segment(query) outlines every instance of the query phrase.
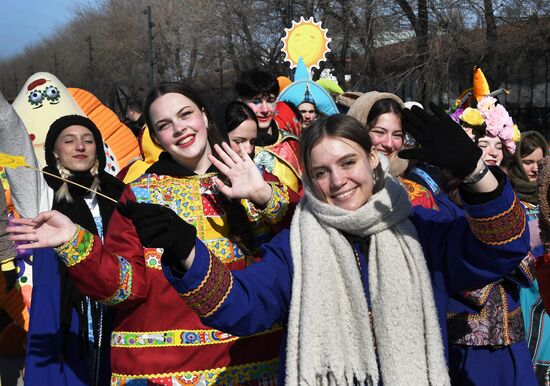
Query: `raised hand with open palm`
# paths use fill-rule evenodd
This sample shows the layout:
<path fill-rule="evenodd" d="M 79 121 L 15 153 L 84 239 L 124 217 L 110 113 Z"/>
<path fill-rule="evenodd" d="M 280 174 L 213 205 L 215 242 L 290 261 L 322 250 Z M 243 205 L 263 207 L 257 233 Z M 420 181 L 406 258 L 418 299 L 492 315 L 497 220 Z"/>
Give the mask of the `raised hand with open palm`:
<path fill-rule="evenodd" d="M 23 218 L 11 220 L 11 224 L 6 229 L 10 234 L 10 240 L 24 243 L 16 247 L 22 250 L 37 248 L 56 247 L 68 242 L 74 235 L 77 229 L 75 224 L 66 216 L 55 210 L 40 213 L 35 219 Z"/>
<path fill-rule="evenodd" d="M 210 160 L 217 169 L 229 179 L 230 185 L 226 184 L 217 177 L 216 184 L 222 193 L 230 199 L 248 199 L 254 203 L 261 206 L 266 204 L 270 200 L 272 192 L 271 187 L 263 178 L 260 172 L 254 162 L 242 148 L 240 154 L 233 151 L 229 145 L 224 142 L 221 147 L 215 144 L 214 148 L 220 159 L 210 154 L 208 156 Z"/>

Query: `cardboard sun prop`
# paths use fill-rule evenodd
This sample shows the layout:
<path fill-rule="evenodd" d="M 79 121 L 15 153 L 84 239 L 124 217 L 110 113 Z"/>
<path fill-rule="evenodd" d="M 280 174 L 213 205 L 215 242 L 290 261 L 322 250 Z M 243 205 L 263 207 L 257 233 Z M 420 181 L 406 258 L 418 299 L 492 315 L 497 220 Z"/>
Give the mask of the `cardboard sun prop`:
<path fill-rule="evenodd" d="M 285 54 L 285 61 L 289 61 L 291 69 L 296 67 L 300 57 L 303 58 L 305 66 L 310 70 L 315 67 L 318 68 L 321 61 L 326 60 L 325 54 L 331 51 L 328 46 L 331 40 L 327 35 L 327 29 L 323 29 L 320 22 L 315 22 L 312 17 L 307 20 L 301 17 L 299 22 L 292 21 L 292 28 L 285 28 L 286 35 L 281 39 L 284 45 L 282 50 Z"/>

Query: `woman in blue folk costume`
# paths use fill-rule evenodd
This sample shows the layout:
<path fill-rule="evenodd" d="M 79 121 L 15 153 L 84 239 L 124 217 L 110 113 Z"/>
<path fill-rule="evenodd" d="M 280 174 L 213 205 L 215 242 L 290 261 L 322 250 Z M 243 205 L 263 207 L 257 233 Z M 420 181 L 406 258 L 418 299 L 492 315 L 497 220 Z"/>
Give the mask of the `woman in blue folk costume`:
<path fill-rule="evenodd" d="M 263 248 L 263 260 L 237 273 L 227 270 L 200 241 L 196 240 L 193 249 L 179 251 L 178 255 L 163 261 L 164 274 L 187 304 L 208 324 L 241 336 L 263 330 L 277 322 L 284 322 L 286 329 L 285 347 L 281 351 L 280 381 L 290 385 L 306 384 L 345 385 L 450 385 L 446 362 L 446 314 L 450 293 L 494 281 L 513 270 L 530 249 L 525 214 L 504 174 L 496 170 L 490 171 L 480 159 L 481 151 L 441 109 L 433 106 L 435 117 L 419 109 L 404 112 L 407 129 L 421 144 L 423 148 L 403 151 L 400 156 L 420 158 L 438 166 L 448 168 L 463 181 L 460 191 L 468 216 L 457 218 L 421 207 L 413 208 L 403 187 L 386 173 L 387 165 L 382 165 L 363 125 L 353 118 L 338 114 L 317 120 L 302 135 L 302 154 L 305 170 L 305 196 L 296 210 L 290 230 L 282 232 Z M 34 241 L 29 245 L 46 246 L 69 240 L 75 228 L 64 216 L 53 214 L 41 224 L 8 228 L 14 239 Z M 140 237 L 148 244 L 160 247 L 170 244 L 162 234 L 165 225 L 143 221 L 136 206 L 124 211 L 132 220 Z M 229 148 L 223 158 L 226 169 L 240 169 L 244 160 Z"/>
<path fill-rule="evenodd" d="M 510 172 L 510 176 L 520 199 L 526 210 L 530 233 L 532 250 L 530 256 L 532 260 L 543 255 L 542 243 L 540 238 L 539 221 L 540 212 L 537 191 L 537 179 L 539 175 L 538 162 L 548 155 L 548 145 L 544 137 L 536 131 L 528 131 L 521 134 L 521 139 L 518 145 Z M 525 336 L 539 386 L 550 386 L 550 318 L 546 312 L 539 293 L 539 284 L 537 280 L 532 280 L 529 286 L 521 287 L 519 293 L 525 327 Z M 532 273 L 535 274 L 534 263 L 532 261 Z"/>
<path fill-rule="evenodd" d="M 535 275 L 535 258 L 530 252 L 512 272 L 500 280 L 478 287 L 472 287 L 454 294 L 451 298 L 447 318 L 449 334 L 450 356 L 449 366 L 452 380 L 457 384 L 513 386 L 537 385 L 526 338 L 520 301 L 520 290 L 528 289 L 532 286 Z M 471 98 L 469 107 L 455 111 L 452 116 L 465 130 L 483 151 L 482 159 L 488 166 L 497 167 L 516 150 L 516 145 L 512 139 L 514 135 L 513 122 L 506 109 L 489 95 L 478 100 Z M 461 214 L 462 203 L 455 189 L 447 189 L 448 197 L 440 197 L 442 211 L 447 210 Z M 533 222 L 529 221 L 531 240 L 539 230 L 532 227 Z M 458 182 L 451 181 L 448 186 L 457 186 Z M 516 180 L 512 171 L 511 176 L 512 184 Z M 536 190 L 536 181 L 531 184 Z M 518 190 L 519 200 L 523 196 Z"/>

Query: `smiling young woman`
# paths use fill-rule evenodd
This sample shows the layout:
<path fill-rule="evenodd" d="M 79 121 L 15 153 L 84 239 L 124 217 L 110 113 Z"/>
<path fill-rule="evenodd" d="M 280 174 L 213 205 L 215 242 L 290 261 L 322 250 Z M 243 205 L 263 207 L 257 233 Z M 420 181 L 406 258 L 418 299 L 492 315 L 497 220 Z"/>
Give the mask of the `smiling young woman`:
<path fill-rule="evenodd" d="M 427 185 L 425 178 L 416 179 L 420 184 L 404 177 L 410 172 L 410 161 L 399 158 L 397 153 L 405 147 L 405 131 L 403 125 L 403 102 L 397 95 L 385 92 L 372 91 L 361 95 L 352 105 L 347 114 L 363 123 L 367 130 L 373 145 L 380 155 L 387 158 L 389 162 L 389 173 L 398 178 L 405 188 L 414 206 L 422 206 L 432 210 L 437 208 L 432 192 L 423 185 Z"/>
<path fill-rule="evenodd" d="M 239 338 L 205 326 L 191 309 L 178 307 L 182 302 L 162 273 L 161 259 L 176 259 L 195 245 L 195 235 L 209 247 L 214 258 L 229 269 L 246 268 L 251 224 L 240 201 L 249 199 L 252 205 L 271 210 L 273 215 L 282 217 L 289 207 L 282 194 L 274 195 L 275 187 L 265 182 L 253 161 L 245 154 L 240 156 L 225 145 L 223 152 L 219 145 L 218 134 L 206 107 L 197 93 L 182 83 L 161 83 L 145 97 L 143 113 L 153 139 L 164 151 L 142 176 L 128 185 L 113 216 L 103 245 L 84 228 L 67 223 L 79 235 L 72 241 L 85 244 L 78 250 L 60 248 L 58 253 L 79 290 L 92 298 L 117 309 L 111 339 L 112 383 L 121 383 L 139 380 L 156 384 L 165 384 L 185 380 L 206 384 L 275 384 L 281 328 L 277 326 L 257 336 Z M 213 151 L 226 160 L 222 163 L 211 155 Z M 65 235 L 60 232 L 50 239 L 51 243 Z M 60 215 L 54 211 L 41 218 Z"/>
<path fill-rule="evenodd" d="M 109 352 L 112 314 L 105 305 L 87 296 L 86 291 L 79 291 L 77 280 L 72 278 L 67 267 L 52 248 L 33 250 L 33 292 L 25 373 L 25 383 L 46 385 L 104 385 L 110 381 Z M 47 164 L 44 170 L 51 174 L 59 176 L 87 187 L 94 191 L 98 190 L 117 201 L 126 186 L 113 176 L 105 172 L 106 157 L 100 132 L 94 123 L 86 117 L 78 115 L 68 115 L 59 118 L 52 123 L 45 139 L 45 159 Z M 75 223 L 87 229 L 100 240 L 108 231 L 109 221 L 116 206 L 113 202 L 101 196 L 62 181 L 49 175 L 45 175 L 46 183 L 54 193 L 51 208 L 64 214 Z M 57 318 L 52 318 L 52 312 L 58 314 Z M 50 366 L 43 366 L 46 361 Z"/>
<path fill-rule="evenodd" d="M 478 145 L 483 151 L 482 159 L 487 165 L 492 166 L 500 166 L 501 163 L 504 157 L 503 149 L 503 145 L 501 139 L 497 137 L 487 135 L 476 140 Z"/>
<path fill-rule="evenodd" d="M 478 282 L 500 277 L 521 260 L 528 249 L 523 211 L 504 175 L 488 173 L 463 191 L 465 201 L 477 203 L 467 208 L 471 225 L 446 213 L 411 206 L 404 188 L 388 174 L 386 161 L 381 161 L 363 125 L 353 118 L 338 114 L 315 121 L 302 136 L 305 196 L 296 211 L 290 231 L 284 231 L 265 246 L 263 260 L 247 270 L 231 273 L 225 270 L 212 274 L 212 267 L 219 266 L 209 255 L 204 245 L 197 244 L 194 251 L 181 262 L 187 271 L 183 275 L 167 263 L 164 272 L 170 282 L 205 322 L 226 331 L 243 334 L 259 331 L 279 321 L 289 320 L 279 383 L 295 385 L 322 379 L 329 385 L 344 384 L 429 384 L 450 385 L 445 362 L 446 328 L 445 314 L 450 293 Z M 436 165 L 451 168 L 462 180 L 478 174 L 483 165 L 480 161 L 481 150 L 439 109 L 438 119 L 423 112 L 408 113 L 409 130 L 423 139 L 422 148 L 407 152 L 406 157 L 421 156 Z M 211 307 L 194 307 L 211 296 L 202 286 L 228 281 Z M 513 223 L 513 227 L 493 240 L 490 229 Z M 493 221 L 505 206 L 507 212 L 505 223 Z M 482 255 L 491 255 L 491 262 L 477 259 Z M 441 152 L 437 149 L 451 147 L 457 151 Z"/>
<path fill-rule="evenodd" d="M 161 319 L 151 321 L 153 328 L 176 316 L 179 323 L 193 309 L 205 324 L 239 336 L 260 332 L 282 321 L 287 331 L 279 369 L 279 384 L 314 384 L 321 380 L 326 384 L 419 384 L 450 385 L 446 362 L 446 315 L 450 294 L 480 283 L 496 281 L 513 269 L 529 251 L 528 234 L 525 230 L 525 214 L 504 174 L 486 170 L 480 158 L 482 152 L 443 110 L 432 105 L 435 117 L 419 109 L 404 112 L 407 128 L 423 147 L 402 152 L 401 157 L 419 157 L 437 166 L 447 168 L 464 182 L 461 192 L 467 213 L 466 221 L 449 213 L 412 206 L 402 185 L 387 173 L 386 161 L 379 162 L 363 125 L 353 118 L 338 114 L 317 120 L 304 134 L 302 141 L 302 157 L 305 169 L 305 196 L 296 210 L 290 230 L 283 231 L 264 247 L 262 260 L 246 269 L 233 271 L 217 255 L 216 245 L 196 237 L 189 224 L 159 205 L 143 204 L 127 205 L 123 212 L 133 220 L 115 217 L 117 222 L 136 225 L 132 232 L 118 232 L 110 242 L 132 260 L 133 271 L 142 269 L 132 257 L 141 244 L 166 248 L 162 263 L 163 274 L 176 291 L 170 291 L 160 279 L 146 287 L 152 298 L 166 300 L 179 294 L 186 304 L 169 301 Z M 79 241 L 71 242 L 83 232 L 59 213 L 49 212 L 31 222 L 21 219 L 8 229 L 14 240 L 33 240 L 25 248 L 59 245 L 64 256 L 77 255 L 80 267 L 102 247 L 94 245 L 91 253 L 76 252 L 88 249 Z M 231 174 L 244 166 L 247 162 L 225 145 L 217 167 Z M 162 366 L 171 365 L 184 353 L 170 341 Z M 122 331 L 112 343 L 119 348 L 136 344 L 123 339 L 130 326 L 120 326 Z M 144 296 L 132 288 L 131 294 L 124 292 L 122 301 L 129 306 Z M 233 184 L 222 189 L 229 195 L 239 192 L 243 186 Z M 171 335 L 152 336 L 154 345 L 163 345 Z M 157 315 L 152 307 L 137 318 L 147 319 L 147 312 Z M 143 349 L 131 351 L 133 362 Z M 191 359 L 197 358 L 203 351 L 202 346 Z M 261 346 L 265 356 L 268 346 Z"/>
<path fill-rule="evenodd" d="M 152 134 L 162 148 L 178 163 L 199 174 L 204 174 L 210 165 L 207 155 L 212 153 L 211 146 L 208 140 L 208 125 L 209 121 L 203 108 L 199 108 L 193 101 L 184 95 L 176 92 L 171 92 L 159 96 L 150 104 L 145 120 L 151 124 Z M 146 100 L 146 106 L 150 101 Z"/>

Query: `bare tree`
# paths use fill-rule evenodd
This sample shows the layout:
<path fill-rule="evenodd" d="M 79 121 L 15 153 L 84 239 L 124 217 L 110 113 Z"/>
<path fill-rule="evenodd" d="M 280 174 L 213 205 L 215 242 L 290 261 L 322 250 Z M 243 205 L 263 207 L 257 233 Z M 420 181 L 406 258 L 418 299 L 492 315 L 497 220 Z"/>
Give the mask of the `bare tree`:
<path fill-rule="evenodd" d="M 312 77 L 317 78 L 322 69 L 331 69 L 343 88 L 363 90 L 377 89 L 395 92 L 406 98 L 427 102 L 434 99 L 448 104 L 463 89 L 471 86 L 471 72 L 474 64 L 482 65 L 492 85 L 496 88 L 512 83 L 520 90 L 526 90 L 533 83 L 532 100 L 538 91 L 534 77 L 545 77 L 540 72 L 547 64 L 530 59 L 547 60 L 550 42 L 550 3 L 542 0 L 415 0 L 158 0 L 152 4 L 155 57 L 151 59 L 147 53 L 147 21 L 143 11 L 149 3 L 144 0 L 101 0 L 98 7 L 78 6 L 72 21 L 44 40 L 26 48 L 21 55 L 0 62 L 0 85 L 7 96 L 15 96 L 25 81 L 33 72 L 44 71 L 55 73 L 67 86 L 82 87 L 92 92 L 105 102 L 122 105 L 127 98 L 141 98 L 148 87 L 149 63 L 154 59 L 156 81 L 167 80 L 183 80 L 206 92 L 212 101 L 217 101 L 229 94 L 239 72 L 254 67 L 263 67 L 278 75 L 290 75 L 289 65 L 284 63 L 281 51 L 284 29 L 301 16 L 322 21 L 332 39 L 331 52 Z"/>

